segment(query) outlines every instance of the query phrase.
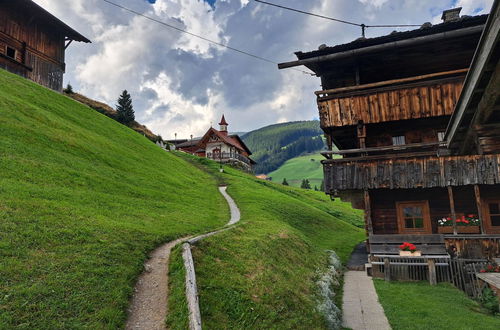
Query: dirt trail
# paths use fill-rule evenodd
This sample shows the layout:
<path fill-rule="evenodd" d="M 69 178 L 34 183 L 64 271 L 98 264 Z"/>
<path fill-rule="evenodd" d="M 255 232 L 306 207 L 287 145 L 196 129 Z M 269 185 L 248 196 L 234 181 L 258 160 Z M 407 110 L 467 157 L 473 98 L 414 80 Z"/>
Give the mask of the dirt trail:
<path fill-rule="evenodd" d="M 135 286 L 134 293 L 129 309 L 129 316 L 126 325 L 126 329 L 131 330 L 143 329 L 146 330 L 159 330 L 166 329 L 165 322 L 167 311 L 168 285 L 168 273 L 169 259 L 172 248 L 189 238 L 185 237 L 167 243 L 161 246 L 152 252 L 149 259 L 144 266 L 145 270 L 140 276 Z"/>

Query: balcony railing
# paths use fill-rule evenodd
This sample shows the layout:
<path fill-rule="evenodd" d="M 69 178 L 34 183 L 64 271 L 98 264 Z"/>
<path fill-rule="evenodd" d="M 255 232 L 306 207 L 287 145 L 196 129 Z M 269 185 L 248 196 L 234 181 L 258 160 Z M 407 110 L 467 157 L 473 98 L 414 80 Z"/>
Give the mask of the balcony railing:
<path fill-rule="evenodd" d="M 206 156 L 208 158 L 217 161 L 222 161 L 224 162 L 232 160 L 237 160 L 242 162 L 248 165 L 250 165 L 250 160 L 246 157 L 240 154 L 236 153 L 231 153 L 223 152 L 221 153 L 207 153 Z"/>
<path fill-rule="evenodd" d="M 325 190 L 331 192 L 335 190 L 357 190 L 387 188 L 392 189 L 399 188 L 403 189 L 439 187 L 484 184 L 500 184 L 500 155 L 437 156 L 436 154 L 403 153 L 404 154 L 380 155 L 369 157 L 355 158 L 327 159 L 322 161 L 324 169 L 325 183 Z"/>
<path fill-rule="evenodd" d="M 320 91 L 316 92 L 321 124 L 322 128 L 356 125 L 362 120 L 365 124 L 439 116 L 451 115 L 461 92 L 463 82 L 467 69 L 456 70 L 401 79 L 380 82 Z"/>

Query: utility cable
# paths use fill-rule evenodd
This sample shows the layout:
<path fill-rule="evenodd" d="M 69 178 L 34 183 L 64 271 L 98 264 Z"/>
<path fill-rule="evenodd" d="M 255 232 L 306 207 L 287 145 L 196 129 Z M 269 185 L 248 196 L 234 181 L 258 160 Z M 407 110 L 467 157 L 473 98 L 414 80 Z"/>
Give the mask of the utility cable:
<path fill-rule="evenodd" d="M 353 22 L 330 17 L 313 13 L 300 10 L 294 8 L 288 7 L 265 1 L 259 0 L 253 0 L 256 2 L 268 5 L 287 10 L 308 15 L 325 19 L 337 22 L 361 27 L 362 31 L 362 36 L 365 37 L 365 29 L 368 28 L 373 28 L 373 27 L 377 28 L 398 27 L 417 27 L 421 25 L 413 24 L 401 24 L 379 25 L 365 25 L 367 24 Z"/>
<path fill-rule="evenodd" d="M 212 40 L 197 34 L 193 33 L 152 17 L 143 14 L 132 9 L 128 8 L 116 3 L 109 0 L 101 0 L 109 4 L 129 12 L 162 25 L 175 30 L 203 40 L 210 43 L 239 53 L 244 55 L 249 56 L 262 61 L 276 65 L 279 63 L 261 56 L 250 53 L 230 46 L 217 41 Z M 300 72 L 310 75 L 315 76 L 315 74 L 305 71 L 298 69 L 294 70 Z"/>

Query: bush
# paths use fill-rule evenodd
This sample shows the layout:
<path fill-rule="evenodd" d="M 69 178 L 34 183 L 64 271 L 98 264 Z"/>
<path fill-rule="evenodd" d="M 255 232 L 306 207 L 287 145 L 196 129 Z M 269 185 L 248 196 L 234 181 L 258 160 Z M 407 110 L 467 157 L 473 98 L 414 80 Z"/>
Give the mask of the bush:
<path fill-rule="evenodd" d="M 499 307 L 499 303 L 498 298 L 493 291 L 488 287 L 484 289 L 483 290 L 482 295 L 480 299 L 480 301 L 483 307 L 488 310 L 491 314 L 495 314 L 500 312 Z"/>

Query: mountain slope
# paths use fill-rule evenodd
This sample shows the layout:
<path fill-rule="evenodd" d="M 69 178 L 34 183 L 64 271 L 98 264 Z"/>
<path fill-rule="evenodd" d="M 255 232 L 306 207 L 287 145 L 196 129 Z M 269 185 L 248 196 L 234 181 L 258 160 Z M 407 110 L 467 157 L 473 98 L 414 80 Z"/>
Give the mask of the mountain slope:
<path fill-rule="evenodd" d="M 272 182 L 281 183 L 285 177 L 290 186 L 299 187 L 303 179 L 308 179 L 313 189 L 315 185 L 319 190 L 323 177 L 323 170 L 321 162 L 325 158 L 319 154 L 306 154 L 308 155 L 299 156 L 288 160 L 276 170 L 268 174 L 272 178 Z"/>
<path fill-rule="evenodd" d="M 161 243 L 181 236 L 214 228 L 224 223 L 227 207 L 217 190 L 216 182 L 211 176 L 156 146 L 141 135 L 105 116 L 71 99 L 4 71 L 0 70 L 0 220 L 0 329 L 18 329 L 120 328 L 124 324 L 128 302 L 136 277 L 141 271 L 148 252 Z"/>
<path fill-rule="evenodd" d="M 242 138 L 245 143 L 253 153 L 252 157 L 258 164 L 254 167 L 255 173 L 268 173 L 277 169 L 287 160 L 305 153 L 315 152 L 324 148 L 324 143 L 322 139 L 323 133 L 319 126 L 319 121 L 298 121 L 267 126 L 245 134 Z"/>

